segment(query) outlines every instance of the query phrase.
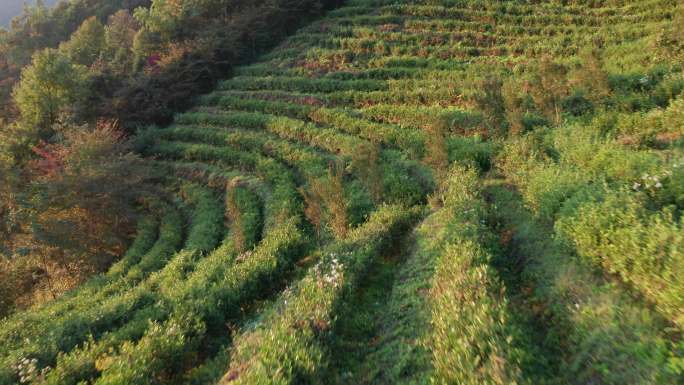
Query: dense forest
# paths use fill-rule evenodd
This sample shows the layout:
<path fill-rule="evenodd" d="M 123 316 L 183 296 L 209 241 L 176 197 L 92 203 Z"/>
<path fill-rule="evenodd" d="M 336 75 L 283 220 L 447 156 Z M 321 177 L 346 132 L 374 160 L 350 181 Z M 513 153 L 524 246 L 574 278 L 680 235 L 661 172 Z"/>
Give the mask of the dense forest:
<path fill-rule="evenodd" d="M 678 0 L 529 0 L 61 0 L 52 8 L 41 2 L 23 9 L 0 38 L 0 384 L 492 384 L 605 385 L 684 384 L 684 6 Z"/>

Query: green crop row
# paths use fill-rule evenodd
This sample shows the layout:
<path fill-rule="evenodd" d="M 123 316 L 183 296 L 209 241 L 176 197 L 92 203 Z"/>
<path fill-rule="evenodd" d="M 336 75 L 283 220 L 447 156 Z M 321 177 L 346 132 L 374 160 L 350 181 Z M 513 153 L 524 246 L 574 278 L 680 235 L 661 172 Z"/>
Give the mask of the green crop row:
<path fill-rule="evenodd" d="M 206 253 L 214 249 L 223 237 L 223 200 L 219 199 L 211 191 L 194 184 L 188 184 L 181 187 L 181 195 L 186 197 L 187 203 L 193 207 L 193 214 L 190 220 L 190 230 L 187 235 L 184 248 L 202 253 Z"/>
<path fill-rule="evenodd" d="M 391 15 L 410 16 L 416 18 L 428 17 L 433 18 L 461 19 L 478 21 L 484 19 L 490 20 L 497 23 L 507 23 L 525 25 L 552 25 L 564 22 L 571 25 L 596 24 L 606 21 L 615 21 L 626 15 L 620 13 L 618 9 L 611 7 L 607 9 L 608 14 L 599 11 L 587 12 L 591 7 L 562 7 L 562 13 L 558 12 L 559 7 L 552 5 L 548 7 L 541 5 L 533 8 L 527 5 L 517 6 L 505 6 L 499 3 L 488 9 L 483 9 L 481 5 L 476 2 L 464 5 L 462 1 L 458 6 L 450 5 L 404 4 L 397 4 L 381 8 L 380 14 Z M 649 17 L 656 19 L 662 18 L 662 12 L 657 9 L 646 7 L 642 8 L 630 7 L 626 13 L 629 17 L 645 20 Z M 656 6 L 668 2 L 664 0 L 650 2 L 651 6 Z"/>
<path fill-rule="evenodd" d="M 159 274 L 152 278 L 153 283 L 147 287 L 156 292 L 156 305 L 143 310 L 135 319 L 118 329 L 113 330 L 97 341 L 90 341 L 81 348 L 67 355 L 60 357 L 54 370 L 50 372 L 47 378 L 49 383 L 62 384 L 75 384 L 83 380 L 98 379 L 114 360 L 111 355 L 120 350 L 138 344 L 159 342 L 154 349 L 159 350 L 158 360 L 164 357 L 161 349 L 170 349 L 169 345 L 159 341 L 159 325 L 173 322 L 174 317 L 183 312 L 187 303 L 207 300 L 211 301 L 209 288 L 219 285 L 230 269 L 236 255 L 234 243 L 226 240 L 223 245 L 202 259 L 197 259 L 198 253 L 182 253 Z M 243 203 L 249 201 L 253 203 L 233 208 L 233 215 L 239 214 L 242 219 L 239 223 L 231 223 L 231 232 L 226 239 L 232 240 L 234 235 L 238 231 L 253 243 L 261 236 L 260 225 L 261 205 L 253 200 L 242 186 L 233 186 L 233 189 L 241 189 L 239 201 Z M 213 194 L 207 195 L 207 191 L 196 191 L 197 187 L 190 185 L 191 195 L 199 206 L 203 198 L 211 198 Z M 281 201 L 266 207 L 277 212 L 287 208 L 287 202 Z M 208 315 L 205 311 L 199 315 L 206 315 L 202 322 L 210 323 L 216 328 L 215 315 Z M 219 204 L 221 200 L 213 199 L 214 204 Z M 219 212 L 219 218 L 223 220 L 223 212 Z"/>
<path fill-rule="evenodd" d="M 182 142 L 188 144 L 194 144 L 198 150 L 202 146 L 213 145 L 218 152 L 223 147 L 231 147 L 243 151 L 257 151 L 275 158 L 292 167 L 297 168 L 302 175 L 312 177 L 322 176 L 326 171 L 327 166 L 334 158 L 297 144 L 285 141 L 275 136 L 261 132 L 242 130 L 229 130 L 212 126 L 206 127 L 194 126 L 174 126 L 163 130 L 159 130 L 156 136 L 159 142 L 156 148 L 158 150 Z M 254 162 L 253 156 L 247 154 L 243 157 L 241 152 L 234 152 L 232 156 L 232 163 L 242 167 L 246 167 Z M 222 160 L 227 160 L 230 154 L 226 153 Z M 173 140 L 176 142 L 161 142 L 161 140 Z"/>
<path fill-rule="evenodd" d="M 446 177 L 444 185 L 435 196 L 441 207 L 427 218 L 415 233 L 416 247 L 408 258 L 393 289 L 387 320 L 388 325 L 382 337 L 380 347 L 371 357 L 369 365 L 374 383 L 391 384 L 433 383 L 440 384 L 504 384 L 523 383 L 520 356 L 514 340 L 521 332 L 509 319 L 506 300 L 501 284 L 491 266 L 491 254 L 487 250 L 489 239 L 488 230 L 483 224 L 485 214 L 483 198 L 479 195 L 481 188 L 477 173 L 455 165 Z"/>
<path fill-rule="evenodd" d="M 93 303 L 92 297 L 80 297 L 69 312 L 60 317 L 52 317 L 40 314 L 24 313 L 25 318 L 2 323 L 0 339 L 2 343 L 0 373 L 0 384 L 13 384 L 16 378 L 14 367 L 21 359 L 27 358 L 36 359 L 41 367 L 52 365 L 60 352 L 68 351 L 83 341 L 90 335 L 125 322 L 131 311 L 146 306 L 147 300 L 144 296 L 132 295 L 129 291 L 122 294 L 102 297 L 102 303 Z M 159 263 L 168 260 L 181 245 L 182 239 L 182 219 L 176 210 L 168 210 L 162 218 L 159 233 L 159 237 L 155 244 L 131 270 L 126 277 L 146 275 L 144 268 L 153 266 L 152 261 Z M 121 292 L 118 288 L 115 293 Z"/>
<path fill-rule="evenodd" d="M 199 113 L 186 113 L 181 116 L 180 122 L 184 124 L 207 124 L 217 126 L 230 126 L 234 125 L 245 126 L 237 121 L 245 121 L 252 122 L 252 127 L 257 126 L 257 121 L 261 120 L 264 129 L 286 139 L 305 143 L 333 153 L 352 158 L 362 146 L 369 145 L 367 141 L 354 136 L 339 133 L 335 130 L 320 128 L 310 123 L 284 117 L 274 117 L 266 114 L 250 113 L 233 113 L 221 114 Z M 399 154 L 390 150 L 383 150 L 382 154 L 383 178 L 386 200 L 392 203 L 414 204 L 423 201 L 425 197 L 433 188 L 433 182 L 425 167 L 415 161 L 407 160 L 403 154 Z M 200 145 L 194 147 L 199 150 Z"/>
<path fill-rule="evenodd" d="M 291 268 L 291 264 L 299 255 L 305 240 L 299 228 L 300 222 L 297 216 L 297 207 L 287 195 L 291 195 L 292 187 L 287 193 L 287 173 L 278 172 L 274 165 L 257 159 L 256 171 L 264 175 L 267 182 L 273 184 L 269 201 L 265 206 L 266 216 L 270 221 L 277 219 L 275 223 L 266 227 L 266 235 L 256 248 L 241 255 L 231 263 L 224 250 L 219 249 L 208 259 L 205 267 L 201 268 L 172 294 L 173 311 L 167 320 L 155 324 L 147 330 L 144 336 L 137 342 L 124 343 L 117 351 L 109 354 L 101 368 L 100 376 L 96 384 L 163 383 L 182 374 L 187 362 L 197 360 L 198 349 L 215 333 L 222 331 L 226 321 L 240 317 L 242 307 L 251 300 L 261 296 L 277 283 L 280 276 Z M 258 205 L 251 205 L 251 212 L 245 207 L 239 208 L 243 218 L 253 217 L 258 218 Z M 213 269 L 220 269 L 216 274 Z"/>
<path fill-rule="evenodd" d="M 259 112 L 271 114 L 281 114 L 290 117 L 302 119 L 306 119 L 312 109 L 310 106 L 297 104 L 288 102 L 241 98 L 229 96 L 224 96 L 220 94 L 210 94 L 200 99 L 199 103 L 204 106 L 217 106 L 225 109 L 246 111 L 251 112 Z"/>
<path fill-rule="evenodd" d="M 387 89 L 384 81 L 370 80 L 361 80 L 345 81 L 330 79 L 314 79 L 303 77 L 269 77 L 259 78 L 239 77 L 220 83 L 219 90 L 262 90 L 266 89 L 277 90 L 305 92 L 319 92 L 323 93 L 344 90 L 363 90 L 370 91 Z"/>
<path fill-rule="evenodd" d="M 485 215 L 484 201 L 480 194 L 481 188 L 477 173 L 456 167 L 450 171 L 441 199 L 444 212 L 439 214 L 446 233 L 443 245 L 434 247 L 442 254 L 437 258 L 435 272 L 430 290 L 431 322 L 431 331 L 427 341 L 427 349 L 432 352 L 432 361 L 434 368 L 431 382 L 438 384 L 522 384 L 523 380 L 520 359 L 521 353 L 517 351 L 515 340 L 521 332 L 511 323 L 504 291 L 495 271 L 491 266 L 492 254 L 486 250 L 487 232 L 483 223 Z"/>
<path fill-rule="evenodd" d="M 154 253 L 155 247 L 118 282 L 121 289 L 104 297 L 100 291 L 95 297 L 83 297 L 78 305 L 83 309 L 78 319 L 71 315 L 68 322 L 64 319 L 48 317 L 42 321 L 51 327 L 53 334 L 35 336 L 37 344 L 46 343 L 42 339 L 54 340 L 54 352 L 43 348 L 40 352 L 40 365 L 50 364 L 55 358 L 57 352 L 68 352 L 79 343 L 90 336 L 97 336 L 111 329 L 127 323 L 128 317 L 133 318 L 153 299 L 153 294 L 136 286 L 139 281 L 144 286 L 150 286 L 145 277 L 150 276 L 149 280 L 160 286 L 164 286 L 164 280 L 183 278 L 193 265 L 199 254 L 214 248 L 223 231 L 222 220 L 223 213 L 221 202 L 205 190 L 189 185 L 184 194 L 188 199 L 188 203 L 193 206 L 189 236 L 185 246 L 188 253 L 177 254 L 163 267 L 168 258 L 162 258 L 162 254 Z M 26 358 L 37 353 L 24 350 L 12 352 L 12 356 L 19 354 Z M 180 227 L 173 227 L 174 237 L 183 236 Z M 171 234 L 161 233 L 160 241 Z M 159 273 L 150 273 L 164 267 Z M 161 231 L 170 231 L 162 226 Z M 24 338 L 29 338 L 25 333 Z"/>
<path fill-rule="evenodd" d="M 185 367 L 184 363 L 194 355 L 207 331 L 219 327 L 227 320 L 238 316 L 242 305 L 247 301 L 263 294 L 274 282 L 298 255 L 304 240 L 297 227 L 297 222 L 293 219 L 283 222 L 281 227 L 272 231 L 255 250 L 223 274 L 219 281 L 201 290 L 193 290 L 196 296 L 184 296 L 181 305 L 168 321 L 153 325 L 138 343 L 125 343 L 118 352 L 109 356 L 106 363 L 97 384 L 164 383 L 170 377 L 180 374 Z"/>
<path fill-rule="evenodd" d="M 232 228 L 231 235 L 233 243 L 238 250 L 244 251 L 249 250 L 256 246 L 261 239 L 263 227 L 263 214 L 261 205 L 258 196 L 247 188 L 240 185 L 240 180 L 232 182 L 228 189 L 226 198 L 227 206 L 226 214 L 228 218 L 232 223 Z"/>
<path fill-rule="evenodd" d="M 415 220 L 417 212 L 387 205 L 373 214 L 367 223 L 352 232 L 347 240 L 332 245 L 321 251 L 320 261 L 296 286 L 288 290 L 279 304 L 254 331 L 247 331 L 236 340 L 230 368 L 221 383 L 278 384 L 309 382 L 315 379 L 324 382 L 317 374 L 320 367 L 325 365 L 325 349 L 322 345 L 326 334 L 334 320 L 334 310 L 337 303 L 353 290 L 363 276 L 371 259 L 375 258 L 400 237 Z"/>
<path fill-rule="evenodd" d="M 227 142 L 234 146 L 240 144 L 241 152 L 250 149 L 248 145 L 256 145 L 250 150 L 256 150 L 282 162 L 295 169 L 298 174 L 304 177 L 302 183 L 317 180 L 326 176 L 329 171 L 329 164 L 333 163 L 334 158 L 329 158 L 308 148 L 277 139 L 269 138 L 261 132 L 241 132 L 234 136 L 235 132 L 224 131 L 214 128 L 195 128 L 174 126 L 161 132 L 158 138 L 169 137 L 191 142 L 168 142 L 160 141 L 154 151 L 169 157 L 185 156 L 195 160 L 211 161 L 231 157 L 241 156 L 240 153 L 227 148 L 192 142 L 196 138 L 210 138 L 209 142 Z M 351 180 L 343 186 L 348 224 L 353 226 L 361 222 L 374 205 L 365 187 L 356 180 Z M 405 194 L 399 195 L 399 192 L 412 192 L 412 186 L 398 183 L 396 187 L 389 185 L 391 180 L 388 176 L 382 179 L 387 182 L 390 189 L 388 196 L 400 196 L 404 199 L 421 199 L 415 194 Z M 244 166 L 245 159 L 240 159 Z"/>
<path fill-rule="evenodd" d="M 413 158 L 422 158 L 423 144 L 424 139 L 419 131 L 389 125 L 370 122 L 354 116 L 340 109 L 334 109 L 318 108 L 306 105 L 301 105 L 287 102 L 240 98 L 216 95 L 210 95 L 202 100 L 203 105 L 216 106 L 229 109 L 280 115 L 304 120 L 308 120 L 334 128 L 352 135 L 356 135 L 374 142 L 383 143 L 400 148 L 408 152 Z"/>
<path fill-rule="evenodd" d="M 386 105 L 378 104 L 362 110 L 362 115 L 368 119 L 392 124 L 396 124 L 403 127 L 409 127 L 428 128 L 438 122 L 442 121 L 447 123 L 450 130 L 456 133 L 467 133 L 475 128 L 479 127 L 483 122 L 482 116 L 477 113 L 455 109 L 447 109 L 436 107 L 422 107 L 403 105 Z"/>
<path fill-rule="evenodd" d="M 60 384 L 76 384 L 86 380 L 91 381 L 99 377 L 110 361 L 108 356 L 119 350 L 123 346 L 133 344 L 145 336 L 155 332 L 154 327 L 160 323 L 168 322 L 171 312 L 181 304 L 180 300 L 190 297 L 188 293 L 203 293 L 207 286 L 216 282 L 222 273 L 229 268 L 235 256 L 231 242 L 227 242 L 201 260 L 195 260 L 194 271 L 182 279 L 178 274 L 182 272 L 183 264 L 177 264 L 156 282 L 158 295 L 157 304 L 144 309 L 134 318 L 122 327 L 109 332 L 96 341 L 92 339 L 78 349 L 59 357 L 54 369 L 49 372 L 47 378 L 47 383 Z M 185 253 L 184 257 L 176 260 L 193 261 L 190 254 Z"/>
<path fill-rule="evenodd" d="M 408 156 L 414 159 L 422 159 L 424 152 L 424 136 L 422 132 L 414 129 L 408 129 L 392 125 L 371 122 L 341 109 L 334 109 L 320 108 L 310 112 L 308 116 L 314 122 L 326 125 L 345 132 L 352 135 L 356 135 L 376 143 L 382 143 L 387 145 L 396 147 L 406 152 Z"/>

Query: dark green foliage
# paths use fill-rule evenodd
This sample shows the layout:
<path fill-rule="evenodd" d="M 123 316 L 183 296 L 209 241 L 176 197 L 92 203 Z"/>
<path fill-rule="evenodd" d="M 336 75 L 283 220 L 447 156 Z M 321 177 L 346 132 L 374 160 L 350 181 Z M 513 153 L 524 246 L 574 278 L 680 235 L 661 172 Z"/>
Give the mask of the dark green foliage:
<path fill-rule="evenodd" d="M 500 78 L 494 77 L 490 77 L 483 80 L 474 86 L 481 92 L 474 98 L 478 108 L 483 113 L 488 124 L 489 136 L 500 136 L 505 119 L 506 109 L 506 103 L 503 94 L 503 82 Z"/>
<path fill-rule="evenodd" d="M 590 100 L 586 98 L 584 93 L 580 92 L 576 92 L 569 96 L 564 98 L 561 102 L 561 107 L 563 111 L 570 114 L 574 116 L 578 116 L 587 115 L 594 111 L 594 106 Z"/>
<path fill-rule="evenodd" d="M 261 240 L 263 225 L 263 214 L 261 205 L 256 195 L 240 184 L 239 179 L 231 181 L 227 188 L 226 205 L 226 214 L 227 218 L 231 223 L 231 235 L 234 246 L 238 251 L 243 252 L 252 249 Z"/>
<path fill-rule="evenodd" d="M 149 57 L 159 56 L 159 64 L 152 70 L 143 71 L 124 80 L 111 94 L 107 94 L 98 114 L 120 120 L 130 127 L 136 123 L 168 124 L 175 111 L 183 110 L 191 98 L 212 88 L 218 79 L 228 77 L 233 66 L 250 61 L 276 41 L 293 32 L 293 28 L 306 20 L 319 15 L 329 5 L 326 1 L 314 0 L 300 0 L 296 1 L 274 0 L 262 3 L 226 0 L 192 3 L 192 9 L 175 9 L 173 4 L 155 4 L 149 11 L 137 13 L 142 25 L 136 40 L 145 39 L 151 41 L 145 46 L 137 45 L 132 48 L 133 54 L 139 57 L 139 61 L 149 61 Z"/>
<path fill-rule="evenodd" d="M 2 109 L 0 109 L 0 116 L 5 117 L 14 115 L 12 110 L 8 108 L 11 88 L 19 79 L 19 74 L 23 67 L 29 64 L 34 53 L 45 48 L 57 48 L 60 43 L 69 40 L 72 33 L 78 29 L 85 20 L 94 16 L 102 23 L 106 22 L 108 16 L 122 9 L 132 10 L 138 7 L 146 7 L 150 5 L 150 0 L 130 0 L 96 1 L 78 0 L 74 1 L 59 1 L 57 5 L 49 9 L 44 6 L 30 6 L 18 17 L 12 23 L 11 28 L 7 32 L 0 34 L 0 50 L 3 54 L 0 63 L 0 98 L 2 98 Z"/>

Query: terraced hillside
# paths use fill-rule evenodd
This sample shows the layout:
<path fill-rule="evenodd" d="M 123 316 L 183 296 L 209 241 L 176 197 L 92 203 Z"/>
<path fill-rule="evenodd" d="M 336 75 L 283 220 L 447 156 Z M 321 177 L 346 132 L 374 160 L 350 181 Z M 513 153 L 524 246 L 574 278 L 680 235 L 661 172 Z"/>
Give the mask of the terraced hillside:
<path fill-rule="evenodd" d="M 447 0 L 406 1 L 353 0 L 304 29 L 254 64 L 242 68 L 167 128 L 149 128 L 137 137 L 137 148 L 167 174 L 164 192 L 150 199 L 148 212 L 128 253 L 105 274 L 57 300 L 0 320 L 0 384 L 210 384 L 684 384 L 684 234 L 680 217 L 684 204 L 684 102 L 682 65 L 658 49 L 663 36 L 677 25 L 677 0 L 562 2 Z"/>

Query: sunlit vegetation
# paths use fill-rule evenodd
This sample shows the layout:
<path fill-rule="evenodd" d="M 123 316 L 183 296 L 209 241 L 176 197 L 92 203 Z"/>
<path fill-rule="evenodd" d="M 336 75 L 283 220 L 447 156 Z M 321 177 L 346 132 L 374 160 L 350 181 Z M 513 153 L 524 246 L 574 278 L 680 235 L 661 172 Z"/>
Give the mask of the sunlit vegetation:
<path fill-rule="evenodd" d="M 517 2 L 494 0 L 385 1 L 381 0 L 314 1 L 156 0 L 87 8 L 79 0 L 50 11 L 34 7 L 0 37 L 14 91 L 0 96 L 13 99 L 0 128 L 0 289 L 0 384 L 441 384 L 656 385 L 684 383 L 684 66 L 684 8 L 674 0 Z"/>

